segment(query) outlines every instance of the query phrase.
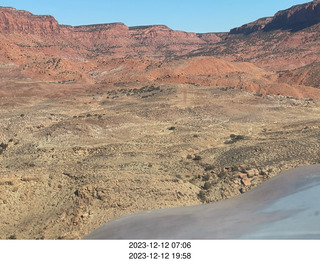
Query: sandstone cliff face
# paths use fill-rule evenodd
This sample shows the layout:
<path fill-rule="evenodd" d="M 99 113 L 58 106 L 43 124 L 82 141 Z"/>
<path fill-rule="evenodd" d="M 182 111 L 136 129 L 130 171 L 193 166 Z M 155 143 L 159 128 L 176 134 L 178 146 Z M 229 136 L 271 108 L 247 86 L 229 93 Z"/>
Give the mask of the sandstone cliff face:
<path fill-rule="evenodd" d="M 197 34 L 198 37 L 204 41 L 211 44 L 220 42 L 221 40 L 222 42 L 222 38 L 216 33 L 204 33 L 200 34 L 201 33 Z"/>
<path fill-rule="evenodd" d="M 230 34 L 250 34 L 258 31 L 262 31 L 266 32 L 279 29 L 297 31 L 307 27 L 311 26 L 320 22 L 320 1 L 314 1 L 308 3 L 294 6 L 288 9 L 277 12 L 273 17 L 262 18 L 258 20 L 240 27 L 235 28 L 230 31 Z"/>
<path fill-rule="evenodd" d="M 202 44 L 205 42 L 199 39 L 195 33 L 189 33 L 181 31 L 175 31 L 167 27 L 168 26 L 158 25 L 159 26 L 136 27 L 130 27 L 131 36 L 141 44 L 149 44 L 153 45 L 154 44 L 168 44 L 166 45 L 175 44 Z"/>
<path fill-rule="evenodd" d="M 253 63 L 258 66 L 268 70 L 275 71 L 292 70 L 307 65 L 311 63 L 320 61 L 320 48 L 318 43 L 320 38 L 320 1 L 315 1 L 304 4 L 294 6 L 286 10 L 280 11 L 273 17 L 262 18 L 256 21 L 231 30 L 227 36 L 217 45 L 209 46 L 195 52 L 194 55 L 213 55 L 231 61 L 244 61 Z"/>
<path fill-rule="evenodd" d="M 265 27 L 272 19 L 271 17 L 265 17 L 267 18 L 262 18 L 258 20 L 244 25 L 240 27 L 235 28 L 231 30 L 230 29 L 230 34 L 250 34 L 254 32 L 263 30 Z"/>
<path fill-rule="evenodd" d="M 114 84 L 118 82 L 137 83 L 152 81 L 160 83 L 174 82 L 179 83 L 193 83 L 211 86 L 227 84 L 252 91 L 258 90 L 262 86 L 269 84 L 268 79 L 256 72 L 247 74 L 243 79 L 243 73 L 238 67 L 236 71 L 225 71 L 224 63 L 209 59 L 195 60 L 186 67 L 181 67 L 181 58 L 177 62 L 167 63 L 168 61 L 183 57 L 206 56 L 213 56 L 228 61 L 249 62 L 271 71 L 290 70 L 316 62 L 320 62 L 320 49 L 319 45 L 320 31 L 320 1 L 314 1 L 306 4 L 295 6 L 287 10 L 278 12 L 274 17 L 263 18 L 234 29 L 227 33 L 215 33 L 199 34 L 173 30 L 163 25 L 157 25 L 129 27 L 122 23 L 103 24 L 82 26 L 73 26 L 61 25 L 51 16 L 37 16 L 25 11 L 19 11 L 13 8 L 0 7 L 0 75 L 16 75 L 20 78 L 25 77 L 35 80 L 62 82 L 77 82 Z M 281 84 L 294 84 L 300 76 L 293 75 L 283 76 Z M 318 87 L 318 83 L 311 85 L 310 81 L 304 80 L 301 84 Z M 220 75 L 215 69 L 217 68 L 224 72 Z M 248 66 L 248 63 L 241 63 L 241 66 Z M 300 30 L 307 26 L 308 30 Z"/>
<path fill-rule="evenodd" d="M 71 43 L 81 49 L 86 49 L 90 52 L 89 57 L 96 57 L 100 55 L 107 55 L 111 57 L 116 58 L 123 57 L 127 55 L 134 55 L 128 47 L 134 44 L 134 41 L 130 37 L 129 28 L 125 25 L 121 23 L 114 23 L 112 24 L 106 24 L 94 25 L 71 27 L 73 26 L 64 27 L 63 34 L 64 35 L 60 35 L 63 40 Z"/>
<path fill-rule="evenodd" d="M 163 25 L 129 27 L 122 23 L 103 24 L 80 26 L 59 25 L 57 21 L 51 16 L 37 16 L 25 11 L 20 11 L 13 8 L 0 7 L 0 64 L 12 63 L 28 78 L 58 81 L 90 81 L 96 77 L 89 73 L 98 65 L 97 61 L 104 61 L 116 58 L 144 56 L 155 57 L 162 59 L 176 55 L 185 55 L 207 44 L 207 42 L 194 33 L 175 31 Z M 214 40 L 218 41 L 219 37 Z"/>
<path fill-rule="evenodd" d="M 299 30 L 310 26 L 320 22 L 320 1 L 315 1 L 295 6 L 283 11 L 276 13 L 271 22 L 267 24 L 264 29 L 266 31 L 278 29 L 282 29 Z"/>
<path fill-rule="evenodd" d="M 198 37 L 197 33 L 189 33 L 181 31 L 175 31 L 164 25 L 128 27 L 122 23 L 102 24 L 97 25 L 75 26 L 77 27 L 60 25 L 52 16 L 37 16 L 25 11 L 20 11 L 13 8 L 0 7 L 0 33 L 5 34 L 11 34 L 18 33 L 30 37 L 37 36 L 41 42 L 61 47 L 69 46 L 80 48 L 84 47 L 97 53 L 104 54 L 117 58 L 129 55 L 136 55 L 165 56 L 175 54 L 182 55 L 199 48 L 208 42 Z M 210 36 L 217 42 L 219 37 Z"/>
<path fill-rule="evenodd" d="M 30 13 L 26 11 L 18 11 L 13 8 L 0 7 L 0 33 L 8 34 L 11 33 L 32 34 L 36 34 L 44 36 L 47 35 L 59 33 L 60 28 L 58 22 L 52 16 L 46 15 L 37 16 Z"/>

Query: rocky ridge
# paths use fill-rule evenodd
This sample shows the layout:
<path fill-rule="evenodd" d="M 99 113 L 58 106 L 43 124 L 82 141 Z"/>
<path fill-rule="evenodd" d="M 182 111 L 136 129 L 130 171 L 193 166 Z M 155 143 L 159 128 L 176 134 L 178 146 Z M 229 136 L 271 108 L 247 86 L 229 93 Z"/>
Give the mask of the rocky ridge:
<path fill-rule="evenodd" d="M 267 31 L 279 29 L 283 29 L 287 30 L 287 29 L 295 31 L 300 30 L 304 28 L 309 27 L 320 22 L 320 1 L 316 0 L 308 3 L 294 6 L 286 10 L 281 11 L 277 12 L 271 21 L 265 26 L 264 30 Z"/>
<path fill-rule="evenodd" d="M 232 34 L 243 34 L 247 35 L 252 33 L 255 32 L 263 30 L 266 26 L 268 24 L 269 24 L 272 19 L 271 17 L 265 17 L 267 18 L 262 18 L 250 23 L 243 25 L 240 27 L 238 27 L 231 29 L 229 33 Z"/>
<path fill-rule="evenodd" d="M 278 71 L 293 70 L 319 61 L 320 48 L 317 43 L 320 36 L 320 27 L 317 19 L 320 6 L 320 1 L 314 1 L 309 3 L 298 5 L 278 13 L 273 17 L 264 18 L 232 30 L 228 33 L 216 33 L 198 34 L 179 31 L 175 31 L 163 25 L 139 26 L 129 27 L 122 23 L 75 26 L 61 25 L 50 15 L 34 15 L 29 12 L 6 7 L 0 7 L 0 75 L 21 79 L 23 78 L 60 83 L 102 83 L 117 84 L 117 79 L 131 84 L 151 81 L 157 83 L 167 82 L 203 84 L 210 86 L 224 84 L 246 89 L 250 91 L 267 90 L 271 94 L 284 94 L 282 90 L 289 95 L 297 95 L 297 90 L 290 90 L 292 85 L 298 85 L 301 90 L 305 90 L 305 84 L 309 87 L 315 87 L 307 81 L 294 82 L 290 73 L 278 80 Z M 266 70 L 265 75 L 270 75 L 261 80 L 260 74 L 241 77 L 241 70 L 231 76 L 228 70 L 217 75 L 210 64 L 211 58 L 205 59 L 206 68 L 202 67 L 206 73 L 197 73 L 197 67 L 189 68 L 188 77 L 179 68 L 180 62 L 172 63 L 173 60 L 189 58 L 195 56 L 213 56 L 229 62 L 248 62 Z M 199 62 L 188 61 L 194 66 L 200 66 Z M 250 82 L 242 79 L 250 77 Z M 317 90 L 307 91 L 314 94 Z M 254 81 L 255 88 L 250 87 Z M 298 92 L 299 96 L 306 91 Z M 275 72 L 271 77 L 270 71 Z M 178 68 L 173 68 L 174 63 Z"/>
<path fill-rule="evenodd" d="M 138 55 L 143 54 L 150 55 L 154 55 L 154 51 L 158 55 L 163 56 L 172 49 L 176 54 L 184 54 L 206 43 L 207 42 L 198 37 L 197 33 L 189 33 L 181 31 L 175 31 L 163 25 L 129 27 L 122 23 L 100 24 L 95 25 L 73 26 L 60 25 L 52 16 L 40 16 L 34 15 L 26 11 L 22 11 L 12 8 L 0 7 L 0 33 L 7 36 L 11 34 L 22 34 L 26 37 L 40 36 L 42 43 L 46 42 L 61 47 L 65 44 L 70 44 L 78 47 L 85 47 L 100 54 L 107 53 L 112 56 L 119 56 L 119 54 L 128 55 Z M 219 37 L 212 35 L 210 41 L 220 41 Z M 182 44 L 184 47 L 181 51 Z M 149 47 L 149 51 L 145 46 Z"/>
<path fill-rule="evenodd" d="M 316 0 L 305 4 L 296 5 L 290 8 L 278 12 L 272 17 L 267 17 L 259 19 L 258 20 L 233 29 L 230 32 L 230 34 L 248 34 L 259 31 L 264 31 L 266 32 L 279 29 L 297 31 L 311 26 L 320 22 L 320 1 Z"/>

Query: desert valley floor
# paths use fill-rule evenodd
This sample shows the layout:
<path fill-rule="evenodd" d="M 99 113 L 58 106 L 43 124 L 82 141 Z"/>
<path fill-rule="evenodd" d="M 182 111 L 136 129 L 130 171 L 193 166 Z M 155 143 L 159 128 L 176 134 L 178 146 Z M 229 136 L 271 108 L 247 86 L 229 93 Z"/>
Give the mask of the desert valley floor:
<path fill-rule="evenodd" d="M 42 97 L 15 97 L 11 94 L 0 99 L 0 135 L 3 142 L 0 146 L 0 227 L 0 238 L 57 239 L 75 239 L 83 237 L 101 224 L 127 214 L 145 210 L 199 204 L 229 198 L 245 192 L 284 170 L 298 166 L 318 163 L 320 159 L 320 126 L 318 118 L 320 107 L 319 100 L 271 95 L 254 94 L 230 87 L 210 87 L 188 84 L 169 84 L 122 88 L 100 85 L 88 86 L 82 93 L 77 91 L 80 86 L 47 84 Z M 64 88 L 75 91 L 63 97 L 57 97 Z M 37 83 L 28 82 L 24 84 L 26 91 Z"/>

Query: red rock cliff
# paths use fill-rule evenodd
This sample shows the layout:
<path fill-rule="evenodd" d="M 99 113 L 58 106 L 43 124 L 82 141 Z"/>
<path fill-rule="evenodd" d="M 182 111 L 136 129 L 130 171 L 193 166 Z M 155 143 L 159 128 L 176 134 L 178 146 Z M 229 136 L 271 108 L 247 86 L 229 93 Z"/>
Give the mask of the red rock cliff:
<path fill-rule="evenodd" d="M 294 6 L 286 10 L 280 11 L 276 13 L 271 22 L 266 25 L 265 29 L 266 31 L 270 30 L 279 29 L 286 29 L 297 30 L 305 28 L 320 22 L 320 1 L 314 1 L 308 3 Z"/>
<path fill-rule="evenodd" d="M 235 28 L 230 30 L 230 34 L 249 34 L 254 32 L 263 30 L 265 27 L 272 19 L 271 17 L 268 17 L 259 19 L 258 20 L 244 25 L 240 27 Z"/>
<path fill-rule="evenodd" d="M 251 23 L 235 28 L 230 31 L 230 34 L 249 34 L 258 31 L 270 31 L 279 29 L 297 31 L 307 27 L 311 26 L 320 22 L 320 1 L 318 0 L 307 3 L 294 6 L 288 9 L 284 10 L 278 12 L 272 17 L 263 18 Z"/>
<path fill-rule="evenodd" d="M 25 11 L 20 11 L 13 8 L 4 7 L 0 7 L 0 33 L 5 34 L 12 34 L 16 33 L 26 35 L 23 37 L 27 40 L 27 35 L 33 36 L 37 36 L 39 40 L 47 45 L 64 46 L 72 46 L 72 48 L 85 48 L 86 50 L 93 51 L 95 56 L 98 53 L 115 57 L 123 57 L 129 55 L 149 55 L 154 56 L 183 55 L 199 48 L 212 39 L 215 42 L 219 41 L 219 37 L 211 35 L 210 38 L 203 39 L 196 34 L 179 31 L 175 31 L 163 25 L 129 27 L 121 23 L 91 25 L 83 26 L 69 26 L 59 25 L 57 21 L 51 16 L 38 16 Z"/>
<path fill-rule="evenodd" d="M 0 33 L 8 34 L 12 33 L 33 34 L 42 35 L 42 36 L 55 33 L 59 33 L 60 28 L 58 22 L 51 16 L 47 15 L 43 15 L 39 16 L 31 14 L 30 12 L 24 11 L 17 11 L 16 9 L 7 7 L 0 7 Z"/>

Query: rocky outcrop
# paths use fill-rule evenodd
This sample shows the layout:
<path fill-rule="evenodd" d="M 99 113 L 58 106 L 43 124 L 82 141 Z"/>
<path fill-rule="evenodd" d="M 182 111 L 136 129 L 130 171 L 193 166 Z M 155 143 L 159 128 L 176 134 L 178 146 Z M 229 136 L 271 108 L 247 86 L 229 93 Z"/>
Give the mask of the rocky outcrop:
<path fill-rule="evenodd" d="M 79 26 L 71 26 L 59 25 L 57 21 L 51 16 L 42 16 L 34 15 L 29 12 L 17 10 L 13 8 L 0 7 L 0 34 L 11 35 L 15 33 L 24 35 L 24 45 L 31 46 L 25 43 L 29 37 L 37 36 L 43 45 L 47 45 L 61 47 L 71 46 L 73 48 L 84 48 L 94 53 L 90 56 L 96 56 L 97 54 L 104 54 L 115 58 L 136 55 L 162 56 L 175 55 L 182 55 L 199 48 L 207 43 L 211 38 L 215 42 L 219 41 L 219 37 L 212 35 L 203 39 L 195 33 L 191 33 L 173 30 L 163 25 L 143 26 L 129 27 L 122 23 L 103 24 Z"/>
<path fill-rule="evenodd" d="M 307 3 L 294 6 L 288 9 L 277 12 L 273 17 L 262 18 L 254 22 L 246 24 L 240 27 L 235 28 L 230 30 L 230 34 L 245 34 L 247 35 L 259 31 L 264 31 L 266 32 L 279 29 L 297 31 L 307 27 L 311 26 L 320 22 L 320 1 L 318 0 Z"/>
<path fill-rule="evenodd" d="M 308 3 L 294 6 L 286 10 L 280 11 L 276 13 L 272 20 L 265 26 L 264 30 L 267 31 L 278 29 L 289 29 L 295 31 L 308 27 L 320 22 L 320 1 L 313 1 Z"/>
<path fill-rule="evenodd" d="M 109 48 L 120 47 L 125 48 L 128 46 L 134 44 L 130 36 L 129 28 L 125 24 L 121 23 L 113 23 L 111 24 L 103 24 L 71 27 L 73 26 L 64 27 L 64 34 L 63 38 L 69 41 L 73 41 L 75 44 L 79 43 L 96 52 L 108 52 Z"/>
<path fill-rule="evenodd" d="M 280 73 L 279 78 L 279 82 L 284 83 L 291 84 L 289 85 L 296 84 L 310 86 L 315 88 L 320 89 L 320 80 L 319 76 L 320 72 L 320 64 L 319 62 L 315 62 L 310 64 L 291 71 L 287 71 Z"/>
<path fill-rule="evenodd" d="M 164 44 L 168 45 L 173 44 L 203 44 L 204 42 L 194 33 L 189 33 L 181 31 L 175 31 L 163 25 L 156 25 L 152 26 L 139 26 L 130 28 L 131 37 L 136 40 L 141 44 Z"/>
<path fill-rule="evenodd" d="M 17 11 L 16 9 L 8 7 L 0 7 L 0 33 L 7 34 L 13 33 L 30 34 L 35 34 L 44 36 L 47 35 L 59 33 L 60 29 L 59 25 L 55 18 L 49 15 L 34 15 L 29 12 L 25 11 Z"/>
<path fill-rule="evenodd" d="M 250 34 L 254 32 L 263 30 L 265 27 L 272 19 L 271 17 L 265 17 L 267 18 L 262 18 L 258 20 L 244 25 L 240 27 L 235 28 L 230 30 L 230 34 L 246 34 L 246 35 Z"/>
<path fill-rule="evenodd" d="M 212 43 L 210 44 L 216 43 L 222 41 L 222 38 L 217 35 L 217 33 L 200 33 L 196 35 L 198 36 L 198 37 L 208 43 Z"/>
<path fill-rule="evenodd" d="M 231 30 L 230 33 L 213 33 L 199 34 L 173 30 L 164 25 L 157 25 L 129 27 L 122 23 L 117 23 L 76 26 L 60 25 L 51 15 L 40 16 L 6 7 L 0 7 L 0 74 L 8 78 L 27 78 L 45 81 L 64 82 L 108 83 L 113 84 L 120 82 L 140 83 L 153 80 L 162 83 L 195 83 L 209 86 L 224 85 L 236 86 L 249 91 L 255 91 L 265 85 L 266 77 L 253 77 L 251 73 L 243 77 L 241 69 L 232 70 L 220 75 L 219 70 L 224 72 L 226 64 L 208 59 L 196 60 L 184 68 L 182 58 L 201 56 L 213 56 L 226 61 L 249 62 L 271 71 L 279 71 L 290 70 L 319 61 L 320 53 L 319 41 L 320 23 L 312 26 L 306 30 L 294 31 L 298 28 L 320 22 L 320 1 L 314 1 L 306 4 L 299 5 L 277 13 L 274 17 L 267 17 Z M 300 76 L 291 76 L 286 75 L 282 76 L 283 91 L 288 82 L 293 83 L 290 79 L 309 86 L 318 87 L 319 83 L 311 80 L 316 73 L 312 71 L 310 80 L 300 81 Z M 268 86 L 272 92 L 277 92 L 273 86 Z M 174 60 L 178 61 L 174 63 L 163 63 Z M 272 76 L 271 82 L 275 81 L 276 76 Z"/>
<path fill-rule="evenodd" d="M 294 6 L 286 10 L 280 11 L 272 17 L 263 18 L 256 21 L 231 30 L 227 36 L 216 35 L 221 37 L 221 41 L 217 44 L 209 45 L 192 53 L 194 55 L 210 55 L 228 60 L 229 61 L 249 62 L 271 71 L 278 71 L 293 70 L 310 64 L 314 62 L 319 62 L 320 47 L 319 46 L 320 18 L 320 0 Z"/>

